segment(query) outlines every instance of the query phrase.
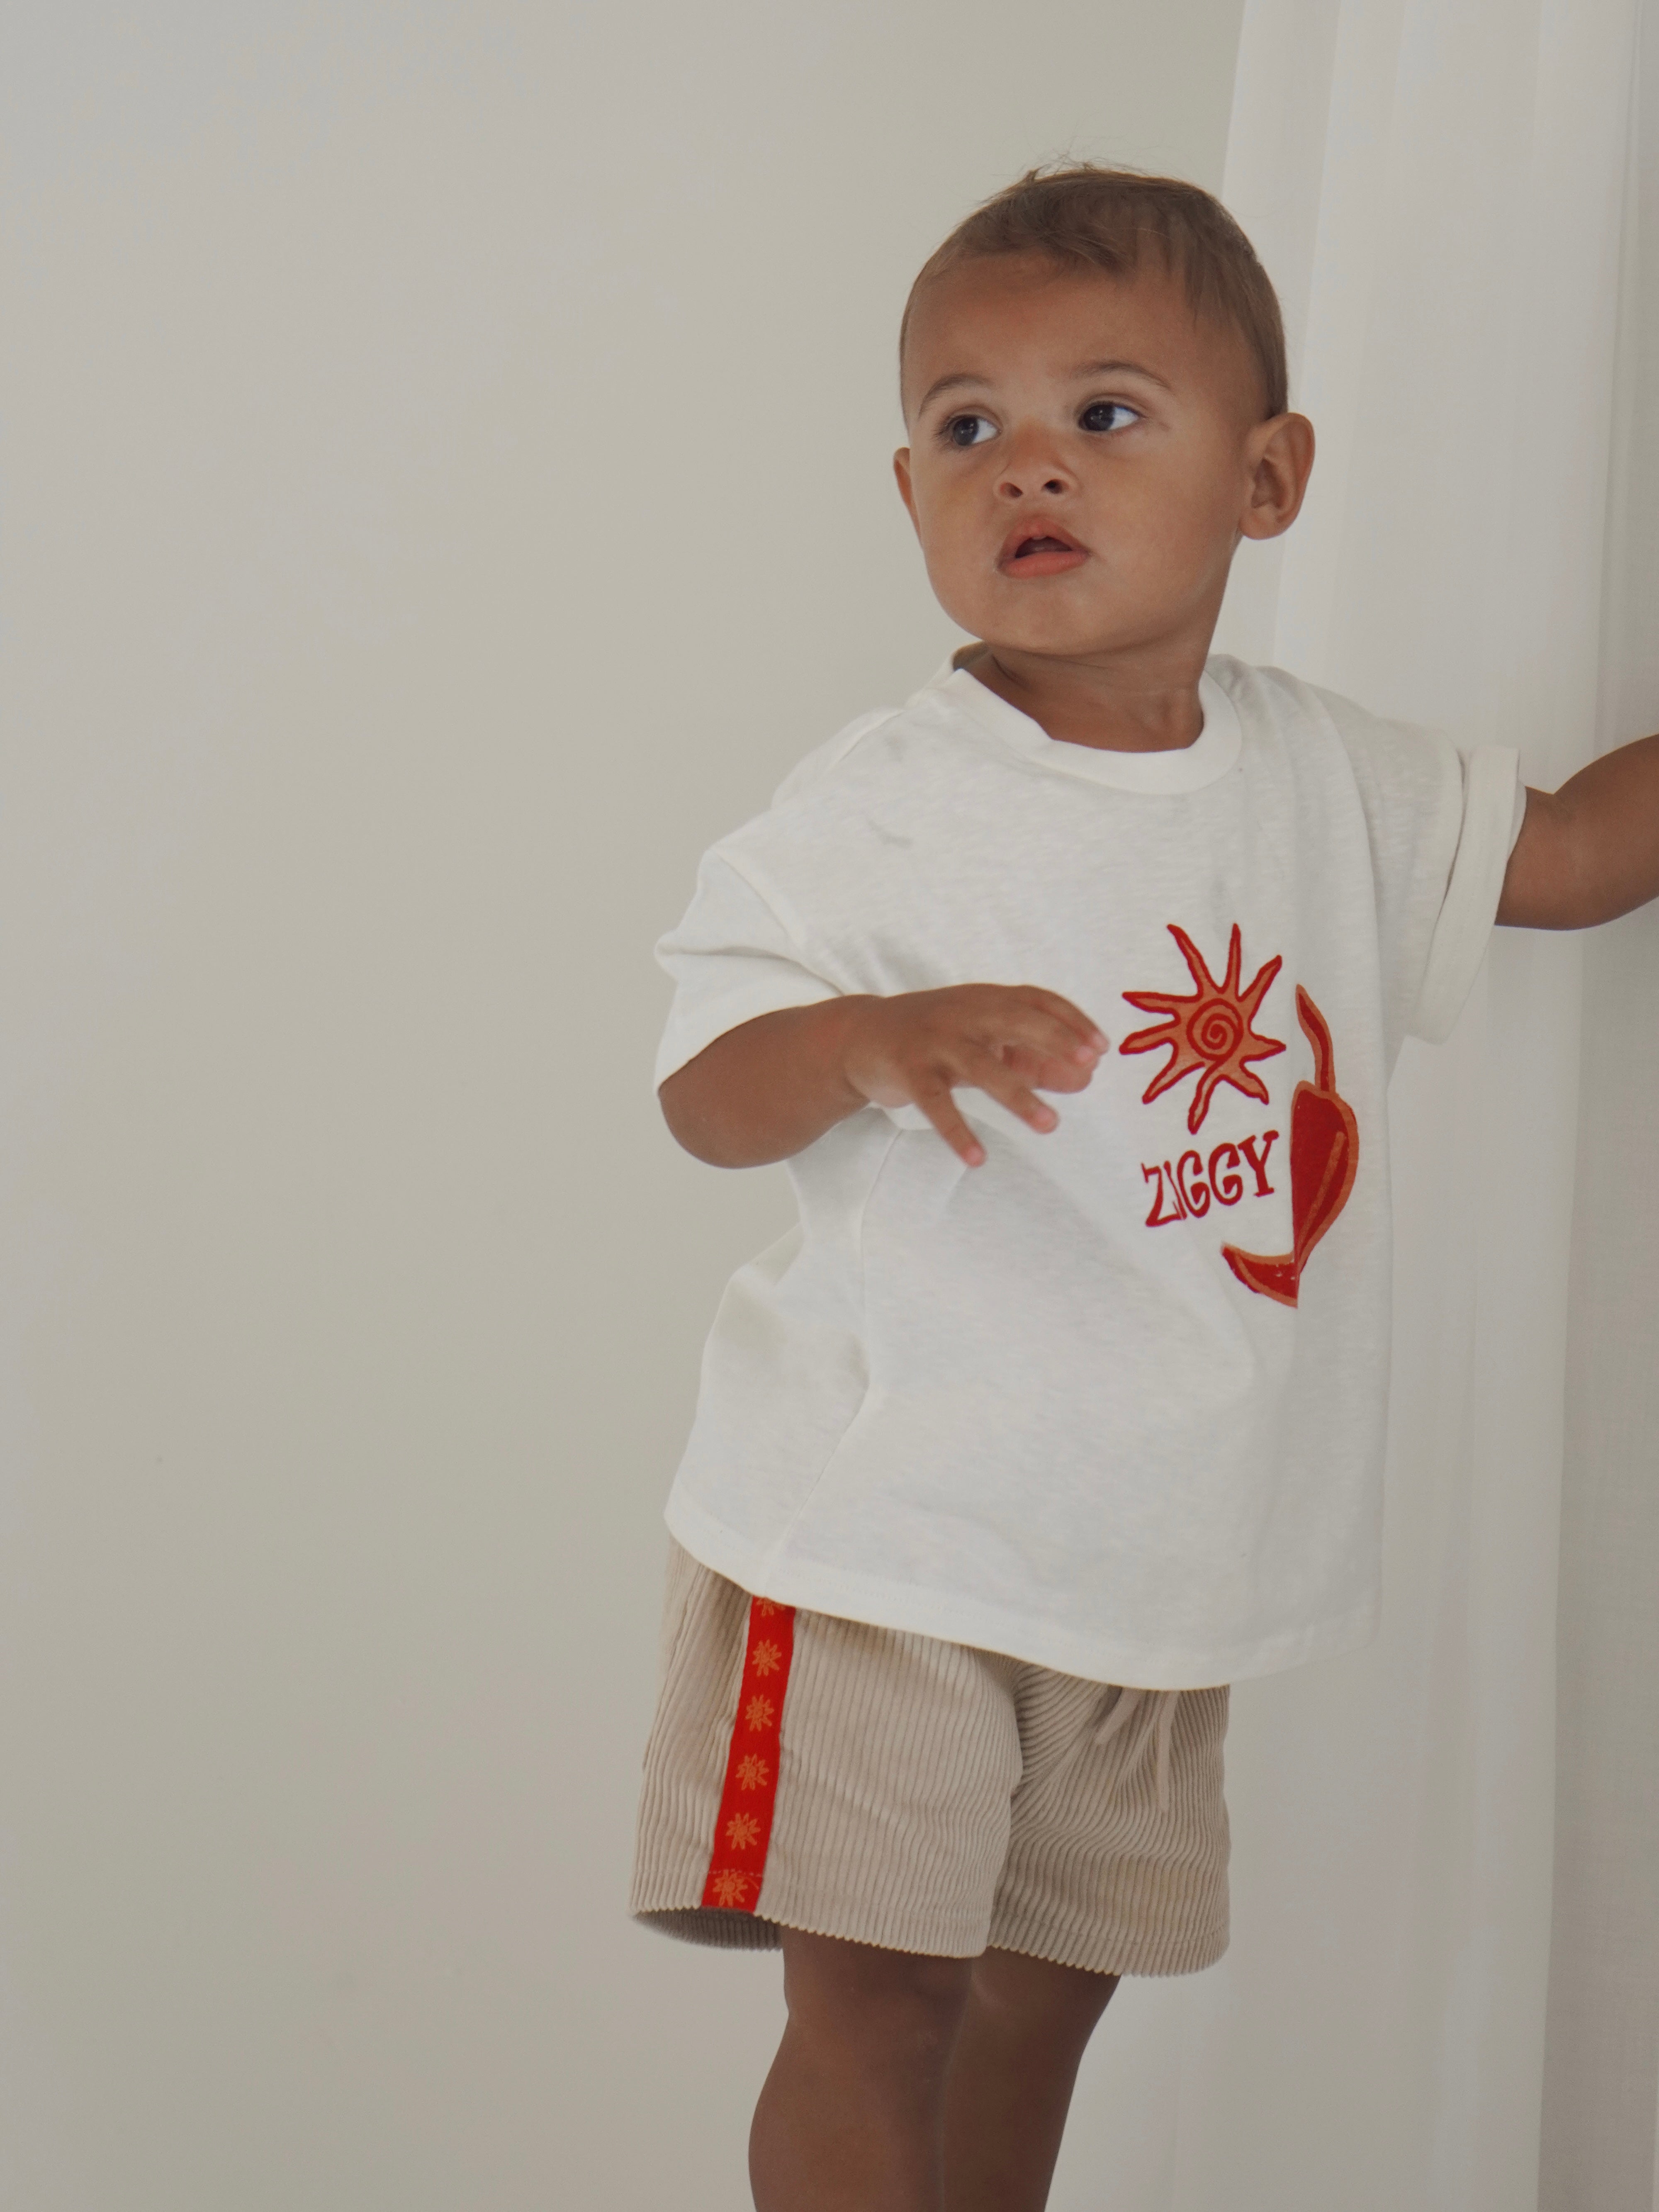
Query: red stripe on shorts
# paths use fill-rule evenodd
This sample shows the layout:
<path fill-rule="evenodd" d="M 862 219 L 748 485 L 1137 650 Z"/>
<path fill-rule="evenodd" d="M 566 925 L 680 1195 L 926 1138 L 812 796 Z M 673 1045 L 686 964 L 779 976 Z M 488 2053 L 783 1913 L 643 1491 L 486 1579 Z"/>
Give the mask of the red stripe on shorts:
<path fill-rule="evenodd" d="M 757 1597 L 751 1600 L 744 1666 L 710 1865 L 702 1899 L 703 1906 L 755 1912 L 763 1879 L 775 1812 L 780 1759 L 782 1709 L 793 1655 L 794 1608 Z"/>

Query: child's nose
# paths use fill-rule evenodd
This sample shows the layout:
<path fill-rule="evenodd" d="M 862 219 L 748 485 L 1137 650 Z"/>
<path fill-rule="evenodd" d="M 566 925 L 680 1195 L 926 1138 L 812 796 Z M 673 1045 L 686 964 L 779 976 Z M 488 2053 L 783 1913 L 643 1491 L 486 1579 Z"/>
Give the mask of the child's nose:
<path fill-rule="evenodd" d="M 1005 477 L 999 489 L 1002 495 L 1012 500 L 1021 498 L 1038 490 L 1049 495 L 1060 495 L 1071 487 L 1066 478 L 1055 474 L 1038 483 L 1024 481 L 1012 477 Z"/>
<path fill-rule="evenodd" d="M 1010 501 L 1037 495 L 1058 495 L 1074 488 L 1076 479 L 1050 443 L 1034 440 L 1024 443 L 1011 443 L 998 485 L 999 495 Z"/>

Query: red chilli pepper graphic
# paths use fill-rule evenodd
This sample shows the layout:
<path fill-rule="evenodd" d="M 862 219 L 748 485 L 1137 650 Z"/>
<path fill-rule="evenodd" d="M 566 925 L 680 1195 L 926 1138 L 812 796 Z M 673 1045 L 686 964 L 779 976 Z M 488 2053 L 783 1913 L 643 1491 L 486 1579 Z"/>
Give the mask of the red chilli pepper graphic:
<path fill-rule="evenodd" d="M 1310 1254 L 1346 1203 L 1355 1179 L 1358 1156 L 1358 1129 L 1354 1111 L 1336 1091 L 1330 1029 L 1307 992 L 1297 985 L 1296 997 L 1298 1020 L 1315 1054 L 1315 1080 L 1298 1084 L 1292 1098 L 1290 1143 L 1294 1250 L 1287 1255 L 1266 1258 L 1224 1246 L 1222 1253 L 1235 1275 L 1246 1287 L 1292 1307 L 1297 1305 L 1300 1276 Z"/>

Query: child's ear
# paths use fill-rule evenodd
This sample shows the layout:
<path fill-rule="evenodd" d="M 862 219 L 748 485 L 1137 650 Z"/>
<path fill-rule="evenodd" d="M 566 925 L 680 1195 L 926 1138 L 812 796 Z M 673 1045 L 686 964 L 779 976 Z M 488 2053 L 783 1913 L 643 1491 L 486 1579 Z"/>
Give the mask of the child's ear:
<path fill-rule="evenodd" d="M 893 469 L 900 495 L 913 523 L 918 528 L 916 512 L 910 470 L 910 451 L 907 447 L 896 450 L 893 458 Z"/>
<path fill-rule="evenodd" d="M 1315 455 L 1315 435 L 1312 423 L 1304 416 L 1289 412 L 1258 425 L 1250 434 L 1247 456 L 1250 487 L 1239 525 L 1242 535 L 1256 539 L 1273 538 L 1291 527 L 1303 503 Z"/>

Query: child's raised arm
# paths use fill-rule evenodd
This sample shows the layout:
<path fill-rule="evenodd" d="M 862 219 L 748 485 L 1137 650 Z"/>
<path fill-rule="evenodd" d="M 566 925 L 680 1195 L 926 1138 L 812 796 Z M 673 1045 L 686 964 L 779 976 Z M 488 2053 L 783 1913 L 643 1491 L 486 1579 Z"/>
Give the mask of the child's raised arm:
<path fill-rule="evenodd" d="M 1040 988 L 969 985 L 890 996 L 854 995 L 766 1014 L 729 1030 L 664 1081 L 658 1093 L 670 1131 L 685 1149 L 710 1164 L 738 1168 L 793 1157 L 839 1121 L 867 1105 L 915 1104 L 969 1167 L 982 1164 L 985 1152 L 954 1103 L 953 1087 L 971 1086 L 987 1092 L 1040 1133 L 1053 1129 L 1058 1118 L 1033 1090 L 1074 1091 L 1085 1088 L 1107 1044 L 1106 1037 L 1070 1001 Z"/>
<path fill-rule="evenodd" d="M 1587 765 L 1553 794 L 1529 788 L 1522 830 L 1510 857 L 1496 918 L 1498 924 L 1555 929 L 1585 927 L 1605 922 L 1659 896 L 1659 736 L 1650 736 L 1613 750 Z"/>

